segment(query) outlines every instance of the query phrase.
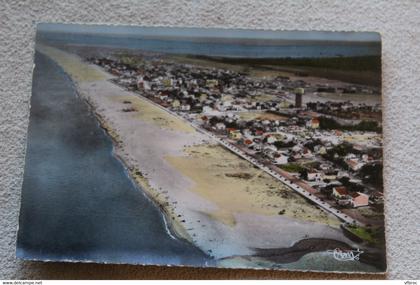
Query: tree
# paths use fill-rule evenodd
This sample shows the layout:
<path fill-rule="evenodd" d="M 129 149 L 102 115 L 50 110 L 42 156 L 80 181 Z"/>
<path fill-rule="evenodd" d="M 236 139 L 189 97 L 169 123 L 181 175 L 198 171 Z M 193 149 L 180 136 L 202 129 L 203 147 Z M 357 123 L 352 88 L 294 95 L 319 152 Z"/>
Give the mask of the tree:
<path fill-rule="evenodd" d="M 303 168 L 303 169 L 299 171 L 300 177 L 301 178 L 305 180 L 308 180 L 308 172 L 306 168 Z"/>
<path fill-rule="evenodd" d="M 322 144 L 320 140 L 319 139 L 315 139 L 317 140 L 314 140 L 307 142 L 304 146 L 312 151 L 314 151 L 314 147 L 317 145 L 318 145 Z"/>
<path fill-rule="evenodd" d="M 341 177 L 338 181 L 345 186 L 348 185 L 350 178 L 348 177 Z"/>
<path fill-rule="evenodd" d="M 350 143 L 344 142 L 340 144 L 333 147 L 331 150 L 332 153 L 337 154 L 341 157 L 345 156 L 350 153 L 358 153 L 358 151 L 354 149 L 352 145 Z"/>
<path fill-rule="evenodd" d="M 382 130 L 381 128 L 376 121 L 366 121 L 364 120 L 359 123 L 355 125 L 342 125 L 335 120 L 333 119 L 322 116 L 320 117 L 319 118 L 320 123 L 319 125 L 320 129 L 327 130 L 337 129 L 341 130 L 356 131 L 368 131 L 381 132 Z"/>
<path fill-rule="evenodd" d="M 281 141 L 276 141 L 275 140 L 274 145 L 277 149 L 288 147 L 292 147 L 295 146 L 295 143 L 292 141 L 287 142 Z"/>
<path fill-rule="evenodd" d="M 351 180 L 347 177 L 343 177 L 339 179 L 340 183 L 341 183 L 346 187 L 349 192 L 362 192 L 364 191 L 364 187 L 362 185 L 355 183 L 349 181 Z"/>
<path fill-rule="evenodd" d="M 382 174 L 383 166 L 381 163 L 376 163 L 374 164 L 367 164 L 362 167 L 359 172 L 359 174 L 362 178 L 363 182 L 371 184 L 376 187 L 381 188 L 383 188 L 383 178 Z"/>
<path fill-rule="evenodd" d="M 211 117 L 209 121 L 210 124 L 213 125 L 214 125 L 220 122 L 224 122 L 222 121 L 224 120 L 218 117 L 214 116 L 215 117 Z"/>

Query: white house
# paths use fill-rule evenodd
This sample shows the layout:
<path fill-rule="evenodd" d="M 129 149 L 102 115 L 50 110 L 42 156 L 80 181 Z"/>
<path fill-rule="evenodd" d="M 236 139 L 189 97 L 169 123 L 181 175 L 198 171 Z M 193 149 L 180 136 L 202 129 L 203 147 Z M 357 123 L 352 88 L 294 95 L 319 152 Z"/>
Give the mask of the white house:
<path fill-rule="evenodd" d="M 273 145 L 264 145 L 264 151 L 269 151 L 276 152 L 277 150 L 277 148 Z"/>
<path fill-rule="evenodd" d="M 202 110 L 203 114 L 209 114 L 214 110 L 209 106 L 203 106 L 203 112 Z"/>
<path fill-rule="evenodd" d="M 288 163 L 288 157 L 285 155 L 281 154 L 280 156 L 276 157 L 275 156 L 272 160 L 273 163 L 277 165 L 286 164 Z"/>
<path fill-rule="evenodd" d="M 296 145 L 292 147 L 292 151 L 297 152 L 301 151 L 302 150 L 302 146 L 298 145 Z"/>
<path fill-rule="evenodd" d="M 221 122 L 217 123 L 215 126 L 216 130 L 221 131 L 225 130 L 226 128 L 225 124 Z"/>
<path fill-rule="evenodd" d="M 303 157 L 309 159 L 307 158 L 312 158 L 313 156 L 312 152 L 307 148 L 304 148 L 302 153 Z"/>
<path fill-rule="evenodd" d="M 308 179 L 308 181 L 318 181 L 318 182 L 322 180 L 322 173 L 315 171 L 310 171 L 307 173 Z"/>
<path fill-rule="evenodd" d="M 191 108 L 192 107 L 188 104 L 182 104 L 180 109 L 182 110 L 180 111 L 189 111 Z"/>
<path fill-rule="evenodd" d="M 267 142 L 268 144 L 272 144 L 276 142 L 277 140 L 274 136 L 270 135 L 268 136 L 267 137 Z"/>
<path fill-rule="evenodd" d="M 357 171 L 362 168 L 365 164 L 365 163 L 361 161 L 357 158 L 349 158 L 345 159 L 346 164 L 354 171 Z"/>

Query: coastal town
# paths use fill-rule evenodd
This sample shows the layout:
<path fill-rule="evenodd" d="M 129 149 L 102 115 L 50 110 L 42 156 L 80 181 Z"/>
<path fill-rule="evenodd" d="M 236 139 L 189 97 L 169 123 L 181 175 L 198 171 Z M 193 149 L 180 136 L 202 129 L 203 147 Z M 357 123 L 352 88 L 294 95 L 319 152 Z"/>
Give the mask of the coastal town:
<path fill-rule="evenodd" d="M 146 98 L 158 106 L 187 121 L 198 130 L 217 140 L 222 145 L 284 183 L 315 204 L 341 219 L 346 231 L 360 233 L 360 228 L 369 229 L 358 236 L 363 240 L 373 241 L 372 229 L 383 228 L 383 202 L 381 112 L 380 104 L 346 100 L 346 95 L 361 96 L 367 95 L 380 96 L 380 90 L 376 87 L 345 83 L 337 84 L 317 83 L 305 79 L 307 75 L 301 73 L 297 76 L 255 77 L 245 73 L 222 68 L 208 67 L 162 59 L 158 56 L 150 56 L 135 60 L 115 56 L 111 57 L 88 57 L 88 62 L 99 66 L 114 76 L 113 82 Z M 138 112 L 130 101 L 125 101 L 122 112 Z M 325 100 L 331 94 L 344 99 L 338 100 Z"/>
<path fill-rule="evenodd" d="M 390 178 L 383 175 L 386 126 L 382 119 L 382 47 L 380 34 L 370 32 L 281 31 L 205 28 L 183 28 L 43 23 L 36 26 L 33 79 L 18 234 L 16 241 L 16 256 L 21 259 L 61 262 L 77 262 L 209 268 L 288 270 L 327 272 L 379 273 L 387 270 L 384 210 L 388 192 L 384 188 Z"/>

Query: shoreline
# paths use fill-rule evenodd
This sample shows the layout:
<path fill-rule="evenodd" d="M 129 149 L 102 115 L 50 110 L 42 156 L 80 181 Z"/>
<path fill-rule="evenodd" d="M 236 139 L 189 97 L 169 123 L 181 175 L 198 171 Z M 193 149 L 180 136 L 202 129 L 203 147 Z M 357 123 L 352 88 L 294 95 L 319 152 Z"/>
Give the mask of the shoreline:
<path fill-rule="evenodd" d="M 173 238 L 183 240 L 194 245 L 193 239 L 192 238 L 179 222 L 175 221 L 167 209 L 163 205 L 159 203 L 158 195 L 154 195 L 153 191 L 149 189 L 148 181 L 143 176 L 140 181 L 134 177 L 139 177 L 135 172 L 127 167 L 127 163 L 115 150 L 118 146 L 119 142 L 115 133 L 107 124 L 100 114 L 95 111 L 95 107 L 91 104 L 87 98 L 79 97 L 82 99 L 89 105 L 98 121 L 99 125 L 113 142 L 112 155 L 123 164 L 124 167 L 128 176 L 137 189 L 143 193 L 156 207 L 160 209 L 163 219 L 169 235 Z M 283 265 L 300 260 L 305 255 L 312 253 L 327 252 L 327 250 L 335 248 L 334 245 L 342 245 L 344 248 L 351 249 L 348 244 L 336 240 L 320 239 L 312 238 L 314 239 L 304 239 L 296 241 L 291 247 L 285 248 L 278 248 L 258 249 L 256 254 L 249 256 L 230 256 L 217 260 L 220 262 L 238 258 L 243 258 L 247 260 L 257 259 L 261 259 L 267 262 L 272 262 L 275 260 L 274 264 L 279 264 Z M 304 244 L 302 250 L 300 244 Z M 275 256 L 280 253 L 282 255 Z M 321 240 L 321 246 L 319 243 Z M 364 263 L 370 265 L 372 264 L 366 263 Z"/>
<path fill-rule="evenodd" d="M 269 262 L 273 262 L 276 264 L 286 264 L 299 261 L 304 256 L 311 253 L 328 253 L 332 255 L 332 251 L 338 248 L 342 250 L 352 250 L 352 248 L 346 243 L 334 240 L 318 238 L 314 238 L 310 239 L 303 239 L 297 242 L 290 247 L 284 248 L 256 249 L 256 254 L 249 256 L 236 256 L 233 258 L 247 259 L 245 260 L 260 259 Z M 361 255 L 360 260 L 361 262 L 370 266 L 375 265 L 385 266 L 382 263 L 381 257 L 378 253 L 370 253 L 367 255 Z"/>
<path fill-rule="evenodd" d="M 196 246 L 191 236 L 181 224 L 181 222 L 170 212 L 174 210 L 167 201 L 161 197 L 160 193 L 156 193 L 150 185 L 148 180 L 132 165 L 121 154 L 121 145 L 122 141 L 117 133 L 109 124 L 103 116 L 97 111 L 98 107 L 84 93 L 79 84 L 78 80 L 68 73 L 61 64 L 56 63 L 60 65 L 72 81 L 78 97 L 81 99 L 88 105 L 96 119 L 98 124 L 100 127 L 112 141 L 112 154 L 123 166 L 129 178 L 138 190 L 160 210 L 162 216 L 169 236 L 189 243 L 195 246 L 210 258 L 212 257 L 200 248 Z M 44 53 L 39 51 L 53 60 L 48 53 Z"/>
<path fill-rule="evenodd" d="M 90 102 L 88 98 L 82 95 L 76 83 L 72 80 L 78 95 L 91 109 L 100 127 L 107 135 L 111 139 L 113 147 L 112 148 L 112 154 L 123 166 L 130 181 L 134 184 L 138 191 L 142 192 L 147 199 L 151 201 L 155 207 L 159 208 L 163 218 L 168 234 L 173 238 L 183 240 L 192 244 L 194 244 L 191 237 L 185 229 L 181 226 L 179 222 L 174 220 L 166 208 L 161 205 L 165 202 L 161 201 L 158 196 L 151 190 L 147 180 L 140 175 L 138 175 L 134 169 L 130 168 L 128 162 L 118 153 L 120 141 L 118 135 L 107 123 L 105 119 L 96 111 L 96 107 Z"/>
<path fill-rule="evenodd" d="M 72 80 L 76 88 L 78 96 L 82 99 L 89 105 L 99 124 L 111 139 L 113 143 L 112 153 L 123 165 L 128 175 L 132 181 L 155 206 L 159 208 L 161 212 L 170 235 L 173 234 L 178 238 L 194 245 L 214 259 L 214 256 L 208 254 L 202 247 L 198 245 L 196 240 L 194 240 L 193 235 L 189 233 L 187 227 L 183 225 L 180 215 L 176 215 L 175 206 L 171 205 L 171 200 L 162 194 L 166 193 L 157 191 L 150 183 L 153 183 L 153 178 L 152 180 L 148 177 L 149 173 L 143 173 L 135 164 L 130 161 L 130 157 L 124 155 L 124 147 L 121 138 L 116 130 L 109 123 L 110 119 L 105 117 L 98 111 L 101 107 L 97 106 L 78 84 L 78 80 L 68 73 L 68 71 L 63 68 Z M 303 239 L 294 240 L 294 244 L 299 242 Z M 219 260 L 224 259 L 223 258 L 218 258 Z M 249 268 L 245 266 L 242 268 Z M 47 56 L 51 57 L 46 53 Z M 229 256 L 224 257 L 229 258 Z"/>
<path fill-rule="evenodd" d="M 189 243 L 195 246 L 191 236 L 188 233 L 182 226 L 179 221 L 175 220 L 168 210 L 162 205 L 167 202 L 159 198 L 159 192 L 157 195 L 151 188 L 148 181 L 142 176 L 137 174 L 133 167 L 129 163 L 119 152 L 121 151 L 121 141 L 118 134 L 114 130 L 97 110 L 97 106 L 89 99 L 89 97 L 84 95 L 79 85 L 79 82 L 59 63 L 51 57 L 48 53 L 36 50 L 48 57 L 61 67 L 71 81 L 78 97 L 86 104 L 94 116 L 100 128 L 102 129 L 112 142 L 112 148 L 111 153 L 122 165 L 128 177 L 138 191 L 142 193 L 154 206 L 159 209 L 163 219 L 168 235 L 172 238 L 178 239 Z M 200 250 L 209 257 L 212 257 L 198 247 L 196 248 Z"/>
<path fill-rule="evenodd" d="M 189 243 L 173 238 L 169 235 L 160 210 L 136 186 L 130 178 L 124 166 L 113 153 L 114 143 L 100 125 L 90 106 L 78 94 L 73 81 L 63 68 L 49 57 L 37 52 L 35 60 L 34 80 L 35 84 L 31 100 L 31 123 L 28 135 L 30 141 L 26 156 L 25 183 L 22 187 L 26 200 L 22 205 L 20 218 L 21 226 L 19 230 L 16 248 L 19 259 L 34 259 L 61 262 L 83 262 L 139 264 L 181 264 L 207 266 L 214 263 L 200 250 Z M 44 210 L 33 215 L 32 206 L 41 206 Z"/>

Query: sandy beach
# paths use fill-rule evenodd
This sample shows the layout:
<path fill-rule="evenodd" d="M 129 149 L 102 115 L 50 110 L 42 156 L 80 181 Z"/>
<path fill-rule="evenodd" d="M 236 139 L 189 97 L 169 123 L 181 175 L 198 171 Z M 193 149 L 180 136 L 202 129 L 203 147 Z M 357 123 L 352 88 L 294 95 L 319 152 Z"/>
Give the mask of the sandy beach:
<path fill-rule="evenodd" d="M 78 56 L 50 47 L 37 45 L 37 50 L 57 62 L 72 78 L 80 94 L 91 106 L 102 126 L 114 140 L 114 154 L 122 160 L 131 176 L 145 193 L 150 198 L 162 209 L 172 233 L 193 243 L 205 252 L 217 259 L 223 259 L 221 266 L 228 263 L 225 258 L 256 255 L 256 249 L 286 248 L 303 239 L 314 238 L 327 238 L 353 245 L 343 234 L 339 228 L 340 222 L 337 218 L 310 204 L 299 195 L 292 190 L 246 161 L 238 157 L 193 128 L 186 122 L 153 105 L 136 93 L 127 91 L 108 80 L 113 77 L 99 68 L 82 61 Z M 256 266 L 244 263 L 242 267 Z M 122 111 L 129 106 L 130 112 Z M 285 214 L 279 214 L 283 209 Z"/>

